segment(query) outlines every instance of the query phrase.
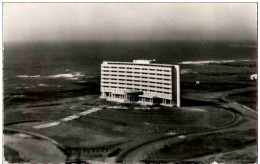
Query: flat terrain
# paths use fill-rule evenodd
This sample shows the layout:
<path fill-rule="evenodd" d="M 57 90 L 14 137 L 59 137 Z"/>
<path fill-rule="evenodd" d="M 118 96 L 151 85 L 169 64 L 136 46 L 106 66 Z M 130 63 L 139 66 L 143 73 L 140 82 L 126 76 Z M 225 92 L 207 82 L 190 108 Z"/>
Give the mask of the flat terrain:
<path fill-rule="evenodd" d="M 37 163 L 40 161 L 46 161 L 47 158 L 49 162 L 50 160 L 54 163 L 60 163 L 64 162 L 66 158 L 64 155 L 56 146 L 49 142 L 44 140 L 40 140 L 28 135 L 21 134 L 19 133 L 15 134 L 11 134 L 5 133 L 4 136 L 4 141 L 5 145 L 8 145 L 9 149 L 17 150 L 15 151 L 19 152 L 19 155 L 14 156 L 10 159 L 8 159 L 13 161 L 11 162 L 17 162 L 26 163 L 28 162 L 33 163 Z"/>
<path fill-rule="evenodd" d="M 185 162 L 194 162 L 199 161 L 202 163 L 209 163 L 213 161 L 217 161 L 221 163 L 255 163 L 257 155 L 257 146 L 255 145 L 250 145 L 252 146 L 247 146 L 247 147 L 232 151 L 228 152 L 219 153 L 198 158 L 188 160 Z"/>
<path fill-rule="evenodd" d="M 182 75 L 182 108 L 152 107 L 144 107 L 134 104 L 123 104 L 101 101 L 98 94 L 93 94 L 84 95 L 80 94 L 50 101 L 28 101 L 28 103 L 18 103 L 11 108 L 5 109 L 4 115 L 5 135 L 4 139 L 6 148 L 5 155 L 7 162 L 50 162 L 55 163 L 69 161 L 102 161 L 130 163 L 155 162 L 153 163 L 192 161 L 206 163 L 215 161 L 228 163 L 232 162 L 237 163 L 252 163 L 256 162 L 257 122 L 256 82 L 248 80 L 248 73 L 254 73 L 251 67 L 241 68 L 241 64 L 234 63 L 229 65 L 212 65 L 190 66 L 192 70 L 202 74 L 192 73 Z M 102 110 L 84 116 L 79 114 L 97 107 Z M 54 126 L 37 129 L 35 126 L 56 122 L 61 122 Z M 71 116 L 79 116 L 70 121 L 60 121 Z M 233 68 L 231 72 L 227 72 L 227 67 Z M 200 80 L 200 84 L 196 85 L 194 80 Z"/>
<path fill-rule="evenodd" d="M 257 103 L 255 97 L 257 97 L 257 92 L 258 91 L 254 90 L 252 91 L 251 91 L 235 94 L 228 95 L 226 98 L 238 103 L 243 104 L 249 107 L 254 110 L 257 110 Z"/>
<path fill-rule="evenodd" d="M 224 153 L 229 151 L 243 148 L 248 145 L 253 145 L 256 141 L 256 131 L 254 130 L 247 131 L 231 130 L 233 131 L 214 133 L 204 135 L 194 136 L 187 136 L 183 139 L 176 143 L 166 145 L 161 149 L 148 156 L 145 161 L 149 163 L 162 163 L 181 160 L 184 160 L 188 158 L 193 158 L 199 156 L 203 156 L 220 152 Z M 254 162 L 257 158 L 255 157 L 251 159 L 250 163 Z M 200 162 L 202 161 L 197 160 Z"/>
<path fill-rule="evenodd" d="M 36 133 L 51 138 L 63 146 L 70 148 L 82 148 L 101 147 L 104 145 L 112 145 L 118 143 L 123 143 L 131 140 L 130 145 L 121 147 L 122 153 L 127 152 L 128 148 L 134 147 L 134 152 L 133 157 L 137 156 L 136 151 L 142 154 L 137 162 L 167 162 L 178 161 L 196 157 L 219 153 L 225 153 L 246 147 L 252 145 L 256 142 L 256 127 L 253 127 L 254 123 L 250 124 L 250 129 L 244 127 L 238 130 L 230 129 L 229 131 L 217 132 L 214 133 L 214 129 L 220 129 L 224 127 L 232 125 L 242 117 L 232 111 L 218 105 L 214 106 L 194 106 L 170 109 L 165 107 L 151 108 L 148 110 L 135 109 L 137 106 L 125 105 L 121 106 L 122 109 L 112 109 L 107 107 L 114 106 L 121 107 L 116 104 L 103 102 L 98 102 L 97 96 L 91 96 L 92 101 L 96 103 L 92 105 L 83 105 L 83 97 L 66 106 L 71 101 L 67 100 L 58 105 L 50 106 L 31 106 L 24 108 L 24 112 L 20 112 L 19 118 L 21 119 L 21 123 L 5 122 L 8 124 L 7 128 L 21 130 Z M 60 119 L 70 115 L 78 113 L 97 105 L 103 108 L 100 111 L 56 126 L 40 129 L 33 128 L 34 126 L 39 125 Z M 12 144 L 8 141 L 15 136 L 7 134 L 5 143 L 16 151 L 21 152 L 17 147 L 20 142 L 13 142 Z M 181 134 L 177 138 L 171 137 L 164 141 L 159 138 L 168 133 Z M 87 155 L 82 154 L 80 159 L 91 160 L 95 159 L 95 155 Z M 135 147 L 146 142 L 152 143 L 146 148 L 142 147 L 135 150 Z M 16 112 L 6 113 L 6 117 L 15 118 Z M 31 157 L 27 157 L 27 155 L 21 154 L 19 158 L 30 161 Z M 48 162 L 54 159 L 45 156 L 40 159 Z M 250 120 L 247 119 L 237 124 L 243 124 Z M 199 131 L 209 131 L 209 133 L 203 134 Z M 151 142 L 153 139 L 158 140 L 155 142 Z M 38 116 L 36 120 L 31 118 Z M 189 136 L 183 133 L 191 133 Z M 256 158 L 250 158 L 252 162 Z M 49 147 L 51 143 L 44 146 Z M 84 99 L 89 99 L 86 95 Z M 141 141 L 136 138 L 142 138 Z M 199 134 L 191 134 L 196 132 Z M 37 158 L 33 160 L 41 160 Z M 25 145 L 29 143 L 24 142 Z"/>

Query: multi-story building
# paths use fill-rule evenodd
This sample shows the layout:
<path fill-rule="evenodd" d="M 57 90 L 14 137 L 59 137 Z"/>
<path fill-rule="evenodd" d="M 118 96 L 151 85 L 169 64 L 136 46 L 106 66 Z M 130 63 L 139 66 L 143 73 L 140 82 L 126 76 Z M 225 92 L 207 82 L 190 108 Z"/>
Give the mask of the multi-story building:
<path fill-rule="evenodd" d="M 101 64 L 101 98 L 105 99 L 109 101 L 122 102 L 120 103 L 134 102 L 146 105 L 153 105 L 176 106 L 180 107 L 181 104 L 180 99 L 180 65 L 158 64 L 154 63 L 154 60 L 135 60 L 132 62 L 127 62 L 105 61 Z"/>

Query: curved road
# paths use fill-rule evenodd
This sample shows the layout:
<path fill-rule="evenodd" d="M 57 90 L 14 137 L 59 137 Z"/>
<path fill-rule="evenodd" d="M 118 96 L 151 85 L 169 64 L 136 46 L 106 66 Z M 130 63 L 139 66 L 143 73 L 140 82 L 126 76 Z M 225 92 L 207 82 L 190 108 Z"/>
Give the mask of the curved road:
<path fill-rule="evenodd" d="M 232 108 L 238 112 L 238 114 L 234 113 L 236 117 L 236 119 L 228 125 L 220 128 L 210 130 L 184 133 L 173 135 L 165 134 L 165 136 L 152 142 L 150 141 L 146 143 L 142 143 L 141 145 L 138 145 L 124 152 L 120 155 L 117 157 L 116 162 L 119 163 L 142 163 L 141 160 L 145 159 L 147 156 L 149 154 L 164 147 L 167 143 L 172 142 L 177 142 L 187 138 L 190 137 L 200 135 L 204 135 L 204 134 L 220 132 L 228 130 L 240 125 L 247 121 L 246 117 L 250 119 L 254 119 L 255 120 L 257 116 L 255 117 L 248 117 L 253 115 L 251 114 L 248 116 L 247 112 L 251 113 L 252 111 L 254 116 L 257 112 L 250 110 L 245 106 L 242 105 L 235 102 L 229 102 L 226 100 L 227 103 L 218 103 L 218 105 L 220 105 L 224 107 Z M 241 92 L 245 92 L 252 89 L 253 88 L 247 88 L 243 89 L 227 91 L 223 94 L 218 93 L 216 97 L 214 98 L 222 98 L 229 95 L 230 94 Z M 184 135 L 186 138 L 183 138 Z"/>

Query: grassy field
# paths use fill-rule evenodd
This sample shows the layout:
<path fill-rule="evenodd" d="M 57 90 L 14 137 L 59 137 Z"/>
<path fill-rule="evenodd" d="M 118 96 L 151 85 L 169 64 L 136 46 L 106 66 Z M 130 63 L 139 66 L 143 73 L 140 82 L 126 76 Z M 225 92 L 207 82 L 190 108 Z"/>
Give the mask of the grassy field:
<path fill-rule="evenodd" d="M 188 158 L 194 158 L 212 154 L 231 151 L 234 150 L 241 149 L 249 145 L 254 145 L 257 140 L 256 132 L 255 128 L 250 130 L 242 131 L 237 130 L 229 131 L 230 132 L 215 133 L 199 136 L 195 136 L 189 139 L 185 139 L 181 142 L 176 143 L 167 145 L 161 149 L 149 155 L 145 162 L 152 163 L 163 163 L 168 162 L 179 161 L 184 160 Z M 198 160 L 197 162 L 202 162 Z M 256 159 L 252 159 L 253 161 Z M 193 161 L 195 160 L 190 160 Z"/>
<path fill-rule="evenodd" d="M 237 94 L 232 94 L 227 96 L 226 98 L 230 100 L 247 106 L 254 110 L 257 110 L 257 92 L 256 90 L 254 91 L 250 91 Z"/>
<path fill-rule="evenodd" d="M 221 108 L 208 106 L 204 107 L 198 106 L 194 107 L 170 108 L 161 107 L 156 109 L 144 110 L 135 110 L 136 105 L 122 105 L 130 109 L 110 109 L 105 107 L 101 110 L 88 116 L 83 116 L 78 119 L 48 128 L 38 129 L 33 128 L 33 126 L 44 124 L 68 115 L 77 113 L 87 108 L 94 107 L 87 105 L 80 105 L 77 99 L 76 104 L 72 104 L 67 107 L 75 106 L 69 110 L 63 108 L 59 105 L 55 106 L 31 107 L 25 109 L 26 113 L 20 112 L 12 112 L 5 115 L 10 119 L 19 118 L 22 120 L 30 119 L 29 115 L 34 118 L 36 115 L 39 120 L 35 122 L 27 122 L 16 124 L 9 124 L 7 128 L 17 129 L 32 132 L 46 136 L 56 141 L 65 147 L 81 148 L 88 147 L 99 147 L 105 145 L 112 145 L 116 143 L 121 143 L 132 140 L 130 144 L 134 145 L 143 142 L 149 141 L 151 136 L 159 136 L 168 131 L 179 133 L 212 129 L 227 125 L 233 121 L 234 115 L 230 112 Z M 109 103 L 102 102 L 101 105 L 108 105 Z M 110 103 L 113 107 L 116 104 Z M 124 148 L 128 148 L 127 144 Z M 96 102 L 96 99 L 91 101 Z M 142 140 L 135 140 L 140 138 Z"/>
<path fill-rule="evenodd" d="M 112 136 L 89 128 L 85 125 L 85 127 L 72 126 L 68 124 L 62 124 L 60 125 L 47 128 L 39 129 L 34 129 L 33 126 L 46 123 L 48 122 L 37 122 L 33 123 L 29 122 L 30 123 L 25 123 L 12 125 L 8 126 L 10 128 L 22 130 L 32 132 L 43 135 L 55 140 L 56 141 L 66 147 L 88 147 L 99 146 L 105 144 L 113 143 L 115 142 L 124 141 L 124 138 L 119 136 L 114 135 Z"/>
<path fill-rule="evenodd" d="M 229 111 L 216 107 L 185 107 L 183 108 L 175 108 L 171 109 L 167 108 L 161 108 L 157 110 L 123 110 L 105 109 L 91 115 L 91 117 L 95 118 L 99 118 L 110 121 L 116 121 L 121 122 L 126 124 L 133 123 L 137 124 L 154 125 L 160 126 L 166 125 L 171 127 L 180 126 L 199 126 L 216 127 L 220 124 L 225 124 L 232 120 L 234 116 Z"/>
<path fill-rule="evenodd" d="M 190 162 L 195 161 L 203 163 L 209 163 L 213 161 L 215 161 L 219 163 L 255 163 L 257 160 L 257 145 L 253 145 L 229 152 L 225 152 L 212 155 L 210 155 L 203 157 L 188 160 L 185 162 Z"/>

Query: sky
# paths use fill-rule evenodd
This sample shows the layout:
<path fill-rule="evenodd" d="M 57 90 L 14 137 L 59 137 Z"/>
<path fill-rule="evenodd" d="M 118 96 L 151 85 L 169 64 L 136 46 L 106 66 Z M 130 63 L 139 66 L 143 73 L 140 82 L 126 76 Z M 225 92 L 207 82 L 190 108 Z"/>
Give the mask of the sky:
<path fill-rule="evenodd" d="M 3 28 L 4 42 L 64 41 L 101 41 L 120 40 L 133 41 L 148 40 L 257 40 L 257 3 L 4 3 L 3 12 Z"/>

